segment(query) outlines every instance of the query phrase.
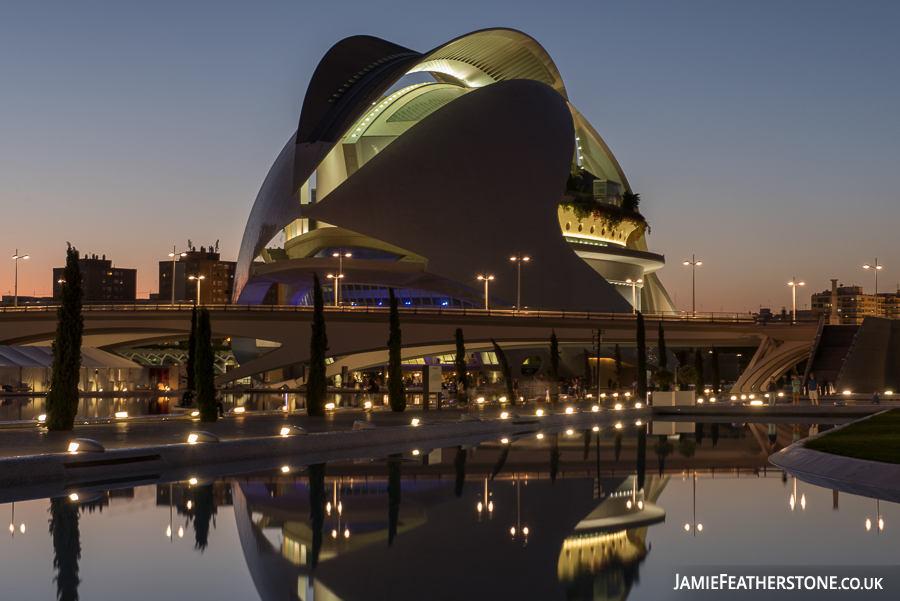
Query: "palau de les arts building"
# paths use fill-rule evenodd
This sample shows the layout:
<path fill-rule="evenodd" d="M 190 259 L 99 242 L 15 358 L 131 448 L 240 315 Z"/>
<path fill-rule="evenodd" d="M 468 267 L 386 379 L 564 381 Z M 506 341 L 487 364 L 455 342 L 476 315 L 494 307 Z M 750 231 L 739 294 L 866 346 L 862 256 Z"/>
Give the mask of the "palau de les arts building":
<path fill-rule="evenodd" d="M 374 37 L 354 36 L 336 43 L 320 62 L 309 84 L 296 133 L 292 134 L 268 174 L 255 201 L 243 237 L 235 274 L 234 303 L 311 305 L 313 272 L 323 280 L 327 305 L 334 305 L 333 275 L 343 272 L 340 301 L 344 305 L 388 306 L 388 287 L 396 289 L 402 305 L 455 308 L 484 306 L 484 287 L 477 275 L 492 275 L 488 298 L 492 309 L 513 309 L 517 296 L 517 262 L 509 260 L 518 253 L 531 259 L 522 265 L 521 296 L 523 308 L 581 311 L 632 312 L 632 282 L 641 281 L 633 292 L 640 309 L 647 313 L 672 312 L 674 307 L 655 272 L 665 265 L 663 256 L 647 251 L 647 223 L 630 200 L 632 190 L 620 166 L 598 133 L 570 102 L 557 66 L 536 40 L 511 29 L 488 29 L 465 35 L 423 54 Z M 405 75 L 428 73 L 435 80 L 401 87 Z M 282 231 L 284 248 L 265 248 Z"/>

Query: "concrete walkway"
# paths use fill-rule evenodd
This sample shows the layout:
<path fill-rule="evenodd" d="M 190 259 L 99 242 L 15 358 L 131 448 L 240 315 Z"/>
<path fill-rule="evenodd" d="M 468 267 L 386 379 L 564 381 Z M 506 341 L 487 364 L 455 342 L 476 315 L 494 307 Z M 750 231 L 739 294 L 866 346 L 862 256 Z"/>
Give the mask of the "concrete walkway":
<path fill-rule="evenodd" d="M 149 416 L 116 420 L 106 419 L 77 423 L 72 432 L 49 432 L 35 422 L 25 424 L 20 427 L 0 429 L 0 457 L 17 457 L 66 452 L 69 442 L 74 438 L 87 438 L 99 441 L 108 449 L 133 448 L 184 443 L 192 430 L 202 430 L 215 433 L 222 441 L 276 436 L 284 425 L 300 426 L 312 433 L 350 431 L 357 420 L 368 421 L 379 427 L 408 426 L 413 418 L 426 418 L 438 423 L 457 423 L 467 413 L 488 419 L 499 418 L 502 412 L 513 412 L 523 417 L 534 416 L 537 409 L 544 408 L 544 404 L 530 403 L 513 407 L 493 405 L 471 405 L 465 409 L 411 409 L 397 414 L 384 407 L 367 410 L 356 408 L 340 408 L 330 411 L 323 417 L 308 417 L 304 411 L 288 416 L 281 412 L 253 412 L 242 415 L 229 415 L 213 423 L 204 423 L 188 415 Z M 580 411 L 590 411 L 591 404 L 578 403 Z M 565 412 L 565 405 L 560 404 L 555 412 Z"/>

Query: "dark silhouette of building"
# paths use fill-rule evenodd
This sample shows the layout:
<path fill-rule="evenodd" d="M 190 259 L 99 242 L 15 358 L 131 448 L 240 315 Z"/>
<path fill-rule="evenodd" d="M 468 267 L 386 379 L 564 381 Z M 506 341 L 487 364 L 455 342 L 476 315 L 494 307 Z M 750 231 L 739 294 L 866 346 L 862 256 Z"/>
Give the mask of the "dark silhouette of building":
<path fill-rule="evenodd" d="M 169 260 L 159 262 L 159 280 L 160 284 L 158 302 L 162 303 L 173 302 L 172 287 L 174 281 L 175 293 L 174 298 L 175 302 L 196 302 L 197 292 L 197 280 L 189 278 L 201 276 L 200 285 L 200 302 L 207 304 L 225 304 L 230 302 L 234 280 L 235 262 L 220 260 L 220 254 L 211 248 L 201 247 L 199 251 L 194 249 L 184 252 L 184 256 L 179 256 L 177 262 Z M 175 270 L 173 279 L 173 265 Z"/>
<path fill-rule="evenodd" d="M 95 255 L 85 255 L 79 259 L 79 265 L 83 275 L 84 302 L 132 302 L 136 301 L 137 275 L 138 270 L 114 267 L 111 260 Z M 63 277 L 64 267 L 53 268 L 53 299 L 58 301 L 61 288 L 61 281 Z"/>

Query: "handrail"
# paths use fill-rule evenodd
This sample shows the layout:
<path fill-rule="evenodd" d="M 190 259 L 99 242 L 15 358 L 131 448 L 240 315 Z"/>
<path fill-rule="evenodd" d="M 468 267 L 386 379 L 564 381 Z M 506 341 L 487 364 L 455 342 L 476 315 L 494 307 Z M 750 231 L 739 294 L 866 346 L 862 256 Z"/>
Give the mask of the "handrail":
<path fill-rule="evenodd" d="M 637 316 L 632 313 L 550 310 L 478 309 L 466 308 L 428 307 L 416 305 L 412 307 L 398 307 L 400 314 L 425 315 L 483 316 L 493 318 L 532 319 L 564 319 L 617 321 L 633 321 Z M 695 315 L 665 313 L 645 314 L 644 319 L 666 322 L 701 323 L 745 323 L 768 327 L 791 327 L 795 324 L 818 325 L 819 319 L 786 321 L 775 319 L 760 320 L 752 315 L 733 313 L 699 313 Z M 192 304 L 148 303 L 133 303 L 103 304 L 85 303 L 82 308 L 83 312 L 110 312 L 120 311 L 143 312 L 190 312 L 194 308 Z M 214 304 L 203 306 L 212 312 L 236 312 L 305 313 L 314 311 L 312 306 L 283 305 Z M 0 314 L 29 314 L 55 312 L 59 305 L 35 305 L 15 307 L 0 307 Z M 366 313 L 389 314 L 389 307 L 361 306 L 324 307 L 326 313 Z"/>

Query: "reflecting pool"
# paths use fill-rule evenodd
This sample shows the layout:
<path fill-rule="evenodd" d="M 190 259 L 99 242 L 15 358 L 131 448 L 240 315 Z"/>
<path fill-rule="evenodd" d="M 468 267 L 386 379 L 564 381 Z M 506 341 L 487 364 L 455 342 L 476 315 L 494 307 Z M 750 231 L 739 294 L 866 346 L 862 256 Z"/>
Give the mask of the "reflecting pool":
<path fill-rule="evenodd" d="M 325 601 L 376 599 L 672 599 L 675 574 L 715 566 L 881 565 L 897 563 L 899 511 L 894 504 L 835 492 L 796 481 L 765 464 L 766 424 L 758 437 L 746 426 L 722 425 L 714 447 L 707 424 L 705 438 L 638 434 L 632 427 L 618 443 L 616 433 L 557 435 L 461 448 L 457 447 L 307 466 L 300 459 L 280 470 L 212 481 L 174 482 L 1 505 L 10 529 L 0 542 L 0 599 L 237 599 Z M 777 426 L 775 438 L 792 436 L 800 426 Z M 670 461 L 661 457 L 664 439 L 674 447 Z M 684 449 L 683 440 L 695 441 L 695 454 Z M 787 598 L 769 591 L 758 598 Z"/>

